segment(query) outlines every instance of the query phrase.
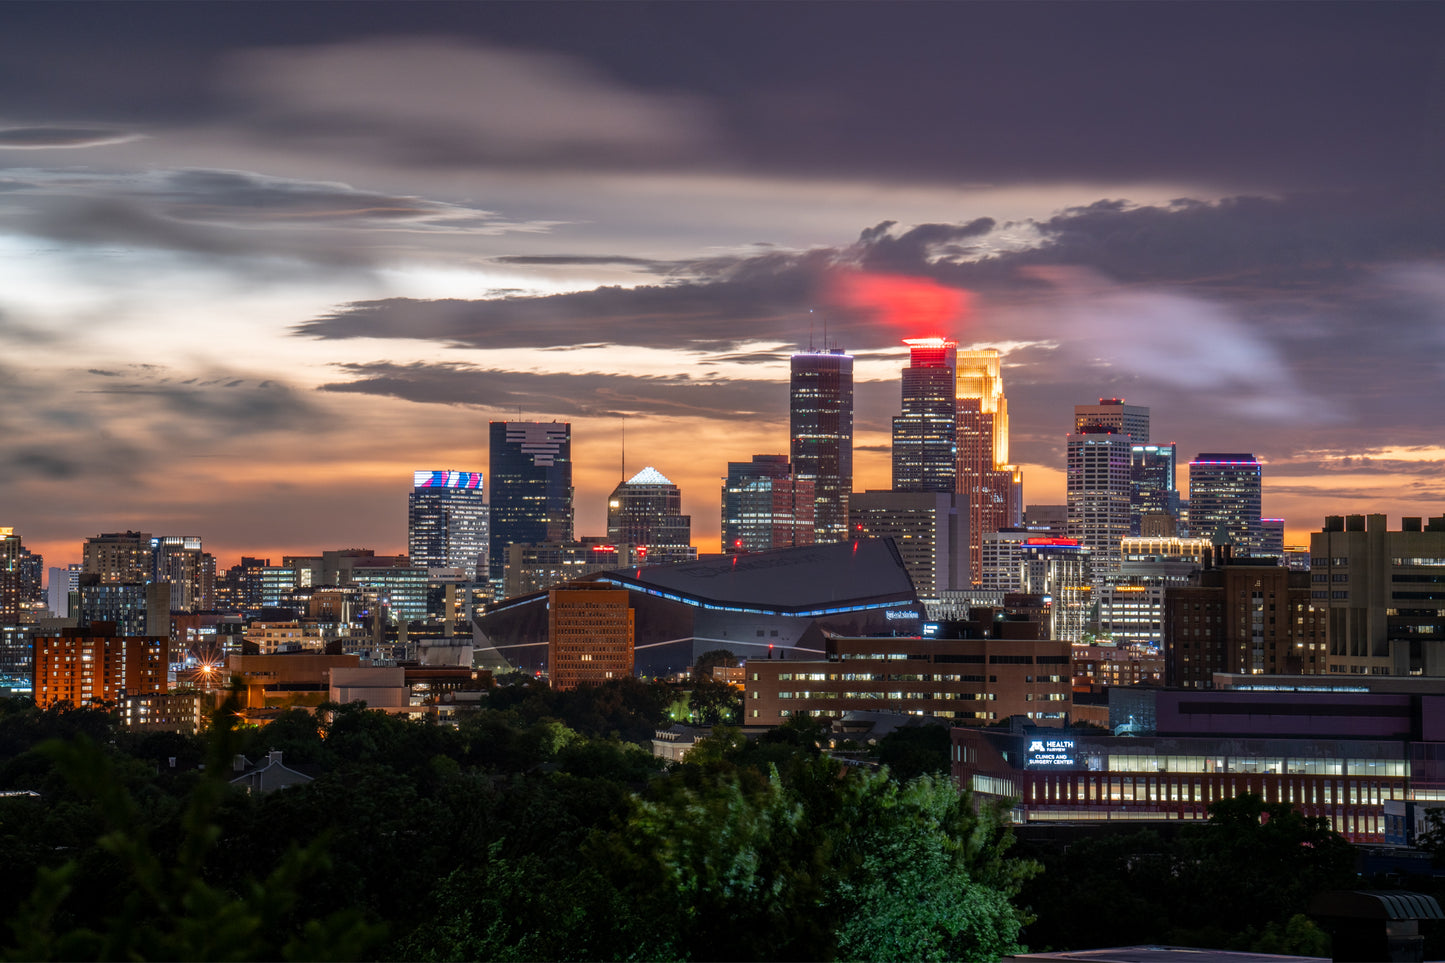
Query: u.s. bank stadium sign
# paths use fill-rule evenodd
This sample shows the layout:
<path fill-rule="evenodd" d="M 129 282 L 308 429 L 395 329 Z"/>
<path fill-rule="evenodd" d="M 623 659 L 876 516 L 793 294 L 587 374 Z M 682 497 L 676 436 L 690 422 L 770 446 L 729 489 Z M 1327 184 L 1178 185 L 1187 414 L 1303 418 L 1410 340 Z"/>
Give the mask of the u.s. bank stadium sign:
<path fill-rule="evenodd" d="M 896 610 L 887 610 L 884 614 L 886 620 L 909 620 L 918 619 L 919 616 L 917 612 L 910 610 L 894 611 Z"/>
<path fill-rule="evenodd" d="M 1026 752 L 1026 768 L 1073 768 L 1075 764 L 1075 741 L 1071 738 L 1033 738 L 1028 740 Z"/>

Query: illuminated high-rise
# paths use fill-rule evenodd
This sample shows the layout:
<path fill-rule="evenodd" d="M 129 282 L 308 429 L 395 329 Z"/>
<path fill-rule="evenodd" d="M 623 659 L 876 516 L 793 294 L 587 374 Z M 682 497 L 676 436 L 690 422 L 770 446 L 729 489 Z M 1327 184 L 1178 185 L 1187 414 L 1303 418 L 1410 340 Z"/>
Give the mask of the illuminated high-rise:
<path fill-rule="evenodd" d="M 12 527 L 0 528 L 0 625 L 16 625 L 20 622 L 22 591 L 20 564 L 21 540 Z"/>
<path fill-rule="evenodd" d="M 549 422 L 490 422 L 489 470 L 491 475 L 489 578 L 499 596 L 503 588 L 507 547 L 513 544 L 572 541 L 574 513 L 569 423 Z"/>
<path fill-rule="evenodd" d="M 970 553 L 970 572 L 975 586 L 982 580 L 982 534 L 1019 526 L 1022 518 L 1022 482 L 1020 469 L 1009 463 L 1008 410 L 1001 379 L 1001 354 L 995 349 L 957 352 L 956 402 L 957 406 L 956 444 L 957 448 L 956 491 L 968 498 Z"/>
<path fill-rule="evenodd" d="M 787 454 L 758 454 L 749 462 L 730 462 L 722 491 L 721 537 L 723 553 L 759 552 L 810 545 L 814 543 L 814 481 L 794 476 Z"/>
<path fill-rule="evenodd" d="M 1096 426 L 1068 436 L 1066 477 L 1069 535 L 1091 550 L 1095 571 L 1101 574 L 1117 572 L 1121 559 L 1120 549 L 1122 539 L 1130 535 L 1131 503 L 1131 435 Z"/>
<path fill-rule="evenodd" d="M 1165 445 L 1141 444 L 1136 441 L 1131 448 L 1131 515 L 1130 534 L 1136 536 L 1160 536 L 1171 537 L 1177 534 L 1180 511 L 1180 500 L 1176 482 L 1176 446 L 1172 444 Z"/>
<path fill-rule="evenodd" d="M 215 608 L 216 565 L 214 557 L 203 550 L 202 539 L 195 536 L 160 536 L 151 539 L 152 549 L 152 579 L 157 582 L 165 582 L 171 585 L 171 610 L 181 612 L 209 611 Z"/>
<path fill-rule="evenodd" d="M 1189 464 L 1190 482 L 1189 520 L 1191 536 L 1216 539 L 1216 543 L 1233 543 L 1236 556 L 1261 554 L 1261 506 L 1262 466 L 1252 453 L 1201 453 Z"/>
<path fill-rule="evenodd" d="M 954 493 L 956 489 L 957 455 L 956 440 L 957 411 L 956 398 L 957 344 L 941 338 L 906 339 L 911 350 L 909 366 L 903 370 L 901 413 L 892 420 L 892 490 L 899 492 L 931 492 Z"/>
<path fill-rule="evenodd" d="M 486 581 L 488 571 L 489 514 L 482 472 L 438 470 L 434 471 L 414 471 L 413 487 L 408 500 L 408 553 L 412 567 L 461 570 L 467 580 Z"/>
<path fill-rule="evenodd" d="M 794 354 L 791 360 L 790 400 L 790 428 L 792 464 L 796 477 L 814 482 L 815 512 L 815 542 L 822 543 L 844 541 L 848 536 L 848 500 L 852 489 L 853 389 L 853 357 L 840 349 Z"/>
<path fill-rule="evenodd" d="M 922 601 L 938 600 L 943 592 L 966 590 L 971 587 L 968 563 L 967 511 L 962 508 L 960 496 L 952 492 L 931 492 L 868 491 L 853 494 L 850 504 L 850 523 L 853 536 L 864 538 L 891 538 Z"/>
<path fill-rule="evenodd" d="M 616 487 L 608 499 L 608 538 L 616 545 L 630 545 L 649 564 L 664 564 L 693 560 L 697 555 L 696 549 L 690 545 L 690 516 L 681 513 L 681 496 L 679 487 L 653 467 L 648 467 Z"/>
<path fill-rule="evenodd" d="M 128 531 L 121 533 L 106 533 L 86 539 L 83 548 L 82 574 L 97 576 L 101 583 L 144 583 L 153 577 L 153 539 L 149 533 Z"/>
<path fill-rule="evenodd" d="M 1097 405 L 1076 405 L 1074 409 L 1074 433 L 1079 434 L 1098 429 L 1129 435 L 1134 445 L 1148 445 L 1150 438 L 1150 410 L 1147 406 L 1128 405 L 1123 398 L 1100 398 Z"/>

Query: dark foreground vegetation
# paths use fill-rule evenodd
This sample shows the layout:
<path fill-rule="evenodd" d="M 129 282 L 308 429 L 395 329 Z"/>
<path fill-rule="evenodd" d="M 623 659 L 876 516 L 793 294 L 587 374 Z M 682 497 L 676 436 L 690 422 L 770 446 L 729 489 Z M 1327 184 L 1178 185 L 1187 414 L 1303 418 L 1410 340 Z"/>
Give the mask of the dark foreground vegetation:
<path fill-rule="evenodd" d="M 947 781 L 948 733 L 929 727 L 899 730 L 871 750 L 885 768 L 845 764 L 825 754 L 823 729 L 804 717 L 751 742 L 727 727 L 668 769 L 641 744 L 677 710 L 677 693 L 663 685 L 627 681 L 561 695 L 531 682 L 500 688 L 455 727 L 402 721 L 352 705 L 292 711 L 263 729 L 229 727 L 226 712 L 205 737 L 126 733 L 102 710 L 37 710 L 25 700 L 0 701 L 0 791 L 0 908 L 6 921 L 0 957 L 12 959 L 804 960 L 991 959 L 1019 948 L 1067 949 L 1152 942 L 1328 956 L 1328 937 L 1303 914 L 1317 891 L 1359 887 L 1352 848 L 1317 822 L 1251 796 L 1217 806 L 1209 823 L 1176 829 L 1014 840 L 1000 812 L 975 810 Z M 254 797 L 231 786 L 233 755 L 261 758 L 270 750 L 317 778 L 308 784 Z"/>
<path fill-rule="evenodd" d="M 726 729 L 666 773 L 647 750 L 624 739 L 650 736 L 673 696 L 662 687 L 630 682 L 565 697 L 528 686 L 497 690 L 491 704 L 453 728 L 398 720 L 353 706 L 291 712 L 265 729 L 232 730 L 222 723 L 203 739 L 125 733 L 101 710 L 40 711 L 21 701 L 0 704 L 0 789 L 39 793 L 0 798 L 0 893 L 8 926 L 3 954 L 10 959 L 373 959 L 449 960 L 676 959 L 990 959 L 1015 948 L 1025 916 L 1011 901 L 1033 864 L 1005 855 L 1011 838 L 993 812 L 976 815 L 945 779 L 923 776 L 901 784 L 883 771 L 841 764 L 820 752 L 821 730 L 805 719 L 752 743 Z M 229 786 L 235 752 L 256 758 L 280 749 L 285 763 L 319 773 L 313 783 L 252 797 Z"/>

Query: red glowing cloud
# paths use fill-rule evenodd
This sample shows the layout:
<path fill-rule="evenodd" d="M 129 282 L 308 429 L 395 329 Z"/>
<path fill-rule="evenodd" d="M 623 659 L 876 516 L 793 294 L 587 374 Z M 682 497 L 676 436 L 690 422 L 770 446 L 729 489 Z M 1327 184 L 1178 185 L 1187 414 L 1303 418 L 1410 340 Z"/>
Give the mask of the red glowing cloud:
<path fill-rule="evenodd" d="M 833 300 L 840 306 L 869 312 L 878 320 L 913 337 L 953 337 L 957 326 L 967 320 L 972 294 L 966 290 L 945 286 L 927 278 L 859 272 L 837 274 L 830 293 Z"/>

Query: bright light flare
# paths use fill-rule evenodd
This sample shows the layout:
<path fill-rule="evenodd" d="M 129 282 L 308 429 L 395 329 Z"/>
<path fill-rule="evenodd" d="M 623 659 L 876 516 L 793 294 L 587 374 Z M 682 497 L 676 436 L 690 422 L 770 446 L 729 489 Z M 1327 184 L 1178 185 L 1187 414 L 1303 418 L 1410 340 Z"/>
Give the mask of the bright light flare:
<path fill-rule="evenodd" d="M 967 290 L 946 286 L 927 278 L 860 272 L 838 274 L 829 293 L 838 305 L 871 313 L 875 320 L 915 335 L 921 331 L 931 337 L 950 337 L 956 328 L 967 321 L 973 295 Z"/>

